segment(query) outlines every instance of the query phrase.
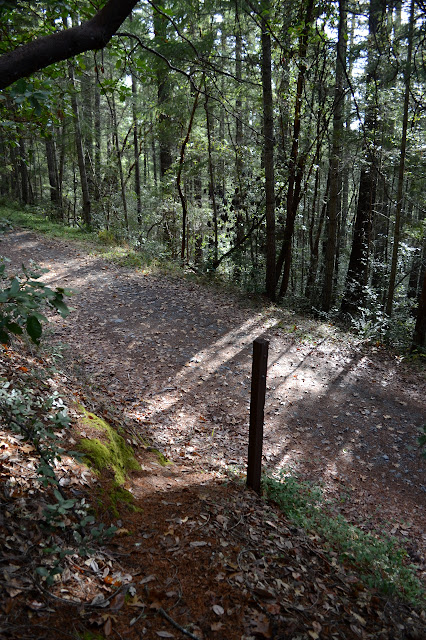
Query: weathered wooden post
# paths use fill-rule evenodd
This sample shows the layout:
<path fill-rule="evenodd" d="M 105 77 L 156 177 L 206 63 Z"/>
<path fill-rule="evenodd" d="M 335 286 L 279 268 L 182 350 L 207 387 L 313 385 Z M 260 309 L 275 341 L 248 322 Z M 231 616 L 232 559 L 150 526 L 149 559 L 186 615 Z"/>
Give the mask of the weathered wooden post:
<path fill-rule="evenodd" d="M 264 409 L 266 388 L 267 363 L 269 342 L 261 338 L 256 338 L 253 343 L 253 355 L 252 370 L 251 393 L 250 416 L 249 439 L 247 474 L 247 486 L 260 494 L 261 484 L 261 471 L 263 436 Z"/>

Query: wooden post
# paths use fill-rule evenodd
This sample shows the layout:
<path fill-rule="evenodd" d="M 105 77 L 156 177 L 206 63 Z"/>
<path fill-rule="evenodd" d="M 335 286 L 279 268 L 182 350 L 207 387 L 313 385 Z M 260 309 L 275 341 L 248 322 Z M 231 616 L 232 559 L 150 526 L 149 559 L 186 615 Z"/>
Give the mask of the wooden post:
<path fill-rule="evenodd" d="M 263 438 L 264 406 L 265 402 L 268 350 L 269 342 L 260 338 L 256 338 L 253 343 L 253 352 L 251 394 L 250 417 L 248 457 L 247 476 L 247 486 L 260 494 L 261 484 L 261 469 Z"/>

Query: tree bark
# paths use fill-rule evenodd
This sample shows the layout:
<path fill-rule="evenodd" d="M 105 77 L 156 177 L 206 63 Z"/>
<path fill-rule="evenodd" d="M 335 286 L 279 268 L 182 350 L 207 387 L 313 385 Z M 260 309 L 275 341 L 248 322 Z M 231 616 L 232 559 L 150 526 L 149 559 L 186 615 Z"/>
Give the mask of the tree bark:
<path fill-rule="evenodd" d="M 293 136 L 289 162 L 289 178 L 287 192 L 287 213 L 282 244 L 276 267 L 276 278 L 278 279 L 283 268 L 283 275 L 280 289 L 279 297 L 283 297 L 287 291 L 290 277 L 290 271 L 292 255 L 292 242 L 297 211 L 300 200 L 301 186 L 305 162 L 305 158 L 299 154 L 299 143 L 304 85 L 307 68 L 306 57 L 308 45 L 308 38 L 309 30 L 313 20 L 314 0 L 308 0 L 304 18 L 304 26 L 300 38 L 298 56 L 300 62 L 297 83 L 293 127 Z"/>
<path fill-rule="evenodd" d="M 77 152 L 77 156 L 82 194 L 82 215 L 84 224 L 90 227 L 91 223 L 91 205 L 88 184 L 87 174 L 81 129 L 80 111 L 76 93 L 73 64 L 69 61 L 68 66 L 69 76 L 71 84 L 71 104 L 74 116 L 74 125 L 75 143 Z"/>
<path fill-rule="evenodd" d="M 53 137 L 46 139 L 45 143 L 46 147 L 46 157 L 47 161 L 50 190 L 50 199 L 53 205 L 56 209 L 56 213 L 62 218 L 62 201 L 59 180 L 56 149 L 56 145 Z"/>
<path fill-rule="evenodd" d="M 186 136 L 181 146 L 180 159 L 178 172 L 176 180 L 176 184 L 181 202 L 182 208 L 182 227 L 181 250 L 181 262 L 184 263 L 185 256 L 186 242 L 187 205 L 186 198 L 182 190 L 181 181 L 181 177 L 184 163 L 185 151 L 187 145 L 189 141 L 190 136 L 199 98 L 201 89 L 197 89 L 195 98 L 188 125 Z"/>
<path fill-rule="evenodd" d="M 322 310 L 329 312 L 332 303 L 333 291 L 333 278 L 335 261 L 338 217 L 340 213 L 342 177 L 340 168 L 344 126 L 344 98 L 345 94 L 344 83 L 344 73 L 346 61 L 346 43 L 347 39 L 346 16 L 346 0 L 339 0 L 339 20 L 336 62 L 336 75 L 333 112 L 333 124 L 332 145 L 329 170 L 329 187 L 327 239 L 324 264 L 324 276 L 322 300 Z"/>
<path fill-rule="evenodd" d="M 405 90 L 404 99 L 402 131 L 398 174 L 397 197 L 395 219 L 394 236 L 389 284 L 386 308 L 386 314 L 391 317 L 395 289 L 400 235 L 401 219 L 403 196 L 403 189 L 405 169 L 405 164 L 407 141 L 408 117 L 410 93 L 410 87 L 411 65 L 413 45 L 414 19 L 415 0 L 411 0 L 408 40 L 408 47 L 406 64 L 404 72 Z"/>
<path fill-rule="evenodd" d="M 103 49 L 135 6 L 139 0 L 109 0 L 105 5 L 94 17 L 78 26 L 63 30 L 18 47 L 0 57 L 0 90 L 5 88 L 21 78 L 26 77 L 56 62 L 62 61 L 89 50 Z"/>
<path fill-rule="evenodd" d="M 139 148 L 138 121 L 137 114 L 137 88 L 135 75 L 132 72 L 132 106 L 133 128 L 134 163 L 134 180 L 136 200 L 136 209 L 138 224 L 142 224 L 142 212 L 141 191 L 140 168 L 139 155 L 140 157 Z"/>
<path fill-rule="evenodd" d="M 170 115 L 167 113 L 165 108 L 169 102 L 171 91 L 168 68 L 162 60 L 158 60 L 156 64 L 157 91 L 158 109 L 159 113 L 158 120 L 158 134 L 159 146 L 160 168 L 160 177 L 163 178 L 168 170 L 171 166 L 173 161 L 171 147 Z M 153 17 L 154 33 L 159 47 L 167 40 L 166 21 L 165 16 L 159 13 L 154 8 Z"/>
<path fill-rule="evenodd" d="M 214 169 L 212 157 L 212 146 L 211 123 L 211 118 L 208 106 L 208 94 L 206 90 L 204 106 L 206 117 L 206 124 L 208 144 L 208 160 L 210 184 L 209 185 L 209 190 L 213 211 L 214 248 L 213 255 L 214 262 L 216 263 L 218 259 L 218 220 L 216 199 L 215 190 L 216 186 L 215 185 Z"/>
<path fill-rule="evenodd" d="M 100 89 L 98 77 L 96 74 L 94 86 L 94 180 L 95 184 L 94 195 L 96 201 L 99 201 L 101 197 L 101 132 Z"/>
<path fill-rule="evenodd" d="M 377 133 L 377 120 L 378 112 L 375 93 L 370 87 L 379 84 L 379 73 L 377 57 L 377 42 L 381 37 L 380 14 L 383 7 L 381 0 L 370 0 L 369 17 L 369 47 L 367 51 L 366 95 L 366 104 L 364 128 L 364 157 L 359 181 L 358 202 L 354 227 L 353 240 L 345 286 L 345 291 L 341 306 L 341 311 L 346 314 L 356 313 L 364 298 L 365 287 L 368 283 L 370 239 L 373 214 L 376 201 L 377 175 L 377 147 L 374 139 Z M 373 142 L 369 143 L 367 139 L 369 135 L 373 137 Z"/>
<path fill-rule="evenodd" d="M 262 29 L 261 41 L 262 49 L 262 84 L 263 106 L 263 130 L 264 144 L 263 155 L 265 174 L 265 188 L 266 238 L 266 294 L 271 301 L 275 301 L 276 277 L 276 254 L 275 231 L 275 187 L 274 164 L 274 133 L 273 110 L 272 75 L 271 46 L 271 39 L 266 20 L 263 16 L 261 25 Z M 264 5 L 264 10 L 269 16 L 269 4 L 268 0 Z"/>
<path fill-rule="evenodd" d="M 22 202 L 25 204 L 33 204 L 32 192 L 30 183 L 28 170 L 27 163 L 27 158 L 25 146 L 25 143 L 22 136 L 19 141 L 19 169 L 21 181 L 21 192 Z"/>
<path fill-rule="evenodd" d="M 120 187 L 126 232 L 129 233 L 129 229 L 128 212 L 126 194 L 123 171 L 122 156 L 120 147 L 119 138 L 117 116 L 114 93 L 112 93 L 110 106 L 111 110 L 111 114 L 113 131 L 113 136 L 115 149 L 120 181 Z"/>

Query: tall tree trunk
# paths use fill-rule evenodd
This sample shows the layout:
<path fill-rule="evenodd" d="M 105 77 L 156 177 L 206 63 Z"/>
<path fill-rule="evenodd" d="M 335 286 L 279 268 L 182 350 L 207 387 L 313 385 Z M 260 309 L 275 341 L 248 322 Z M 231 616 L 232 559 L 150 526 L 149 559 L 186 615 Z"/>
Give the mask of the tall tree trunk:
<path fill-rule="evenodd" d="M 83 140 L 83 144 L 87 174 L 89 197 L 91 201 L 95 198 L 96 189 L 94 175 L 93 152 L 94 128 L 94 103 L 93 78 L 91 73 L 85 72 L 81 78 L 81 120 Z M 91 68 L 91 59 L 88 60 L 86 54 L 85 58 L 86 64 L 89 69 Z"/>
<path fill-rule="evenodd" d="M 126 194 L 122 162 L 122 158 L 119 139 L 117 116 L 114 93 L 112 93 L 110 106 L 111 108 L 111 112 L 113 131 L 113 136 L 120 181 L 120 187 L 123 210 L 126 232 L 129 233 L 129 227 L 128 212 Z"/>
<path fill-rule="evenodd" d="M 214 168 L 212 158 L 212 146 L 211 123 L 211 118 L 208 106 L 208 94 L 206 90 L 204 106 L 206 117 L 206 124 L 208 143 L 208 154 L 209 176 L 210 181 L 209 188 L 209 192 L 212 204 L 213 212 L 214 247 L 213 254 L 214 263 L 216 263 L 218 259 L 218 223 L 217 206 L 216 202 Z"/>
<path fill-rule="evenodd" d="M 132 106 L 133 128 L 134 163 L 134 180 L 136 200 L 137 210 L 137 216 L 138 224 L 141 225 L 142 221 L 141 182 L 140 177 L 140 164 L 139 159 L 140 155 L 139 150 L 138 121 L 137 114 L 137 88 L 135 75 L 132 72 Z"/>
<path fill-rule="evenodd" d="M 74 133 L 76 149 L 82 195 L 82 213 L 83 221 L 86 226 L 90 227 L 91 223 L 91 205 L 89 191 L 85 158 L 81 128 L 80 110 L 77 98 L 73 66 L 71 62 L 68 62 L 68 67 L 69 77 L 71 84 L 71 105 L 74 117 Z"/>
<path fill-rule="evenodd" d="M 345 292 L 342 300 L 341 309 L 343 313 L 356 313 L 364 297 L 365 288 L 368 281 L 370 240 L 372 220 L 376 199 L 378 157 L 375 139 L 377 132 L 378 112 L 374 88 L 379 84 L 379 67 L 377 57 L 377 44 L 381 37 L 381 11 L 383 7 L 381 0 L 370 0 L 369 17 L 369 47 L 367 51 L 366 94 L 366 104 L 364 128 L 364 157 L 360 176 L 358 202 L 354 226 L 353 240 L 345 286 Z M 367 140 L 370 135 L 374 142 Z"/>
<path fill-rule="evenodd" d="M 295 111 L 294 112 L 292 145 L 289 162 L 289 176 L 287 192 L 287 213 L 281 250 L 277 260 L 276 275 L 278 280 L 283 268 L 283 275 L 279 294 L 281 298 L 287 291 L 289 282 L 292 254 L 292 242 L 297 211 L 300 200 L 301 188 L 305 162 L 305 158 L 299 154 L 303 92 L 307 67 L 306 57 L 308 48 L 309 32 L 313 19 L 314 0 L 308 0 L 304 17 L 304 26 L 300 37 L 298 54 L 299 64 L 299 70 L 296 89 Z M 305 5 L 302 1 L 301 11 Z"/>
<path fill-rule="evenodd" d="M 346 0 L 339 0 L 339 20 L 336 62 L 336 74 L 333 113 L 333 124 L 332 145 L 329 172 L 328 224 L 327 228 L 328 234 L 325 253 L 323 290 L 322 299 L 322 307 L 324 311 L 329 311 L 332 303 L 333 285 L 333 278 L 335 261 L 338 217 L 341 205 L 341 188 L 342 184 L 341 167 L 341 157 L 344 127 L 344 98 L 345 94 L 344 83 L 344 75 L 346 64 L 346 44 L 347 40 L 346 9 Z"/>
<path fill-rule="evenodd" d="M 398 177 L 394 234 L 391 267 L 386 308 L 386 315 L 391 316 L 394 297 L 400 237 L 401 217 L 403 197 L 403 192 L 407 139 L 408 117 L 410 93 L 410 83 L 413 42 L 415 0 L 411 0 L 409 24 L 407 58 L 404 73 L 404 78 L 405 88 L 403 114 L 402 131 Z"/>
<path fill-rule="evenodd" d="M 163 178 L 168 170 L 171 166 L 173 160 L 171 146 L 172 135 L 170 129 L 171 120 L 170 116 L 167 112 L 167 105 L 170 103 L 171 91 L 168 66 L 162 61 L 157 59 L 156 64 L 157 94 L 157 101 L 159 114 L 158 119 L 158 136 L 160 152 L 160 177 Z M 166 17 L 154 9 L 153 14 L 154 35 L 160 49 L 167 38 L 167 22 Z"/>
<path fill-rule="evenodd" d="M 95 200 L 100 200 L 101 194 L 101 114 L 100 87 L 98 77 L 96 74 L 94 88 L 94 174 L 95 188 L 94 190 Z"/>
<path fill-rule="evenodd" d="M 271 39 L 265 15 L 269 17 L 270 8 L 268 0 L 264 0 L 261 25 L 262 31 L 261 37 L 262 55 L 262 84 L 263 106 L 263 133 L 264 141 L 263 158 L 265 173 L 265 189 L 266 237 L 266 294 L 271 301 L 275 301 L 276 277 L 276 255 L 275 232 L 275 188 L 274 165 L 274 133 L 273 110 L 272 77 Z"/>
<path fill-rule="evenodd" d="M 188 125 L 186 136 L 181 145 L 179 168 L 176 180 L 176 184 L 181 202 L 182 208 L 182 227 L 181 250 L 181 262 L 184 263 L 187 238 L 186 237 L 187 213 L 187 205 L 186 198 L 183 192 L 181 182 L 181 178 L 184 162 L 185 154 L 185 150 L 189 140 L 200 94 L 201 88 L 199 88 L 196 93 Z"/>

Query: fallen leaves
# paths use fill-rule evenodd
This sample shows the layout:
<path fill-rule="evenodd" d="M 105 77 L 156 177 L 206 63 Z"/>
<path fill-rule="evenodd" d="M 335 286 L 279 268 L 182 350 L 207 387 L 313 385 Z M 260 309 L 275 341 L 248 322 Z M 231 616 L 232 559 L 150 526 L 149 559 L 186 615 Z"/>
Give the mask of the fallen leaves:
<path fill-rule="evenodd" d="M 160 613 L 164 606 L 183 626 L 202 638 L 214 633 L 228 640 L 255 635 L 259 638 L 288 637 L 351 638 L 379 635 L 386 628 L 395 639 L 406 633 L 395 627 L 379 599 L 367 592 L 364 601 L 358 602 L 359 592 L 335 559 L 326 561 L 318 537 L 306 538 L 275 510 L 243 490 L 228 487 L 212 480 L 231 463 L 244 473 L 247 438 L 248 376 L 250 331 L 259 328 L 254 319 L 249 332 L 245 327 L 245 313 L 233 305 L 214 305 L 215 297 L 203 290 L 191 293 L 184 284 L 113 272 L 98 286 L 99 269 L 91 262 L 87 273 L 73 262 L 72 273 L 84 283 L 90 271 L 91 290 L 75 302 L 81 309 L 64 331 L 67 340 L 71 336 L 78 365 L 93 385 L 96 398 L 107 410 L 114 409 L 135 447 L 141 433 L 152 438 L 168 456 L 189 460 L 185 472 L 143 494 L 142 513 L 126 517 L 120 526 L 111 557 L 100 554 L 80 567 L 70 565 L 53 587 L 58 598 L 79 600 L 79 614 L 84 624 L 97 626 L 105 636 L 179 638 L 181 633 L 161 628 L 167 625 Z M 278 333 L 271 345 L 276 355 L 269 386 L 265 455 L 271 467 L 284 457 L 309 477 L 317 471 L 331 491 L 349 491 L 348 473 L 354 468 L 353 489 L 349 502 L 357 517 L 363 505 L 369 514 L 384 494 L 376 479 L 378 465 L 388 468 L 378 456 L 388 455 L 390 441 L 402 456 L 400 471 L 409 478 L 414 468 L 401 444 L 413 428 L 410 421 L 394 434 L 389 426 L 396 413 L 380 401 L 369 402 L 371 372 L 368 372 L 368 394 L 349 377 L 352 369 L 362 377 L 362 368 L 350 354 L 342 364 L 342 347 L 325 344 L 310 350 L 295 345 Z M 31 449 L 13 437 L 0 442 L 0 477 L 12 481 L 2 485 L 1 501 L 8 506 L 0 515 L 3 561 L 15 553 L 25 558 L 31 543 L 37 550 L 37 539 L 30 530 L 20 536 L 19 525 L 30 522 L 20 505 L 34 488 L 29 478 L 35 474 L 30 462 Z M 28 566 L 10 558 L 2 567 L 19 567 L 3 576 L 2 614 L 8 614 L 26 600 L 26 610 L 38 618 L 52 602 L 29 590 L 34 586 L 24 580 Z M 89 474 L 86 485 L 81 476 L 72 477 L 71 463 L 63 464 L 63 485 L 82 490 L 93 485 Z M 116 591 L 129 581 L 138 582 L 134 594 Z M 111 324 L 106 319 L 117 303 L 124 304 Z M 58 273 L 67 266 L 58 244 Z M 353 395 L 333 382 L 336 372 Z M 311 388 L 313 395 L 298 396 L 302 384 Z M 408 538 L 409 526 L 395 529 L 397 534 Z M 89 392 L 89 385 L 76 393 L 81 400 Z M 203 478 L 193 479 L 200 460 Z M 211 331 L 206 323 L 210 316 L 217 326 Z M 150 469 L 145 472 L 154 482 L 156 472 Z M 327 396 L 321 401 L 322 386 L 327 388 Z M 163 533 L 167 532 L 170 544 L 165 544 Z M 329 377 L 330 365 L 338 369 Z M 358 467 L 368 460 L 365 472 Z M 14 461 L 20 450 L 26 455 Z M 402 419 L 409 409 L 400 409 Z M 197 484 L 197 496 L 190 491 Z M 339 458 L 344 447 L 348 454 Z"/>

